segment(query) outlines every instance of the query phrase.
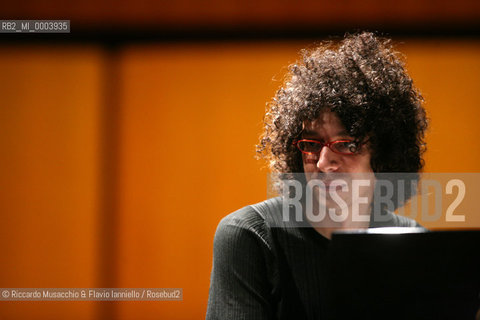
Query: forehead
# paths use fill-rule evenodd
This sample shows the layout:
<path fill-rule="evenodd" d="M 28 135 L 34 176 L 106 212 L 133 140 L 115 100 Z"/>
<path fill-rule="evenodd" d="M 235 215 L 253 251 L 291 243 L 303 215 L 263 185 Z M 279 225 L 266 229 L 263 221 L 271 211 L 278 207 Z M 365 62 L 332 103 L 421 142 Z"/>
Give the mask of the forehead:
<path fill-rule="evenodd" d="M 324 111 L 326 112 L 321 113 L 319 117 L 312 121 L 304 121 L 303 126 L 303 133 L 309 135 L 322 135 L 330 136 L 347 135 L 348 133 L 338 116 L 333 113 L 329 111 Z"/>

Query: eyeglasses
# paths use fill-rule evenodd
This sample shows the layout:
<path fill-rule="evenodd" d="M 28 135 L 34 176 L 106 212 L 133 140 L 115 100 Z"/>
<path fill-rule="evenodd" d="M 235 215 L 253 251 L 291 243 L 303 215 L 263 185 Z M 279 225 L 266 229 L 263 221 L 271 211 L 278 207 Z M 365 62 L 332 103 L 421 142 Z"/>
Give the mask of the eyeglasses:
<path fill-rule="evenodd" d="M 316 140 L 303 139 L 292 142 L 302 153 L 310 155 L 320 153 L 324 146 L 328 147 L 329 149 L 338 154 L 347 155 L 352 155 L 357 153 L 359 148 L 357 143 L 351 140 L 338 140 L 325 143 Z"/>

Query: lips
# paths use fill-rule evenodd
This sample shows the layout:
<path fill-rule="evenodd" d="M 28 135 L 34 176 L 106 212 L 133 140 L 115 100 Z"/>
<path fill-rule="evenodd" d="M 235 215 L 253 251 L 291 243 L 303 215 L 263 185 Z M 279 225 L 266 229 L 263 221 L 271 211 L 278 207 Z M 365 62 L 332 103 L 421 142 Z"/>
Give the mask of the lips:
<path fill-rule="evenodd" d="M 352 177 L 350 174 L 342 173 L 327 173 L 315 172 L 313 173 L 309 173 L 307 177 L 308 181 L 322 189 L 349 190 L 348 186 L 351 185 Z"/>

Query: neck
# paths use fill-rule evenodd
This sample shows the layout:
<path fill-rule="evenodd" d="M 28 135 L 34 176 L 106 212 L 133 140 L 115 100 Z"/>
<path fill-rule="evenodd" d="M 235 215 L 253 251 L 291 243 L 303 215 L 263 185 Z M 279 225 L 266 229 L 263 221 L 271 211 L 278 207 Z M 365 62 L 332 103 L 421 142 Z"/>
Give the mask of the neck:
<path fill-rule="evenodd" d="M 306 212 L 307 221 L 317 232 L 328 239 L 331 239 L 332 233 L 339 230 L 345 230 L 364 229 L 369 228 L 371 211 L 372 209 L 370 201 L 364 204 L 352 203 L 349 205 L 342 207 L 334 205 L 328 206 L 329 202 L 322 204 L 318 201 L 313 201 L 313 203 L 310 214 Z"/>

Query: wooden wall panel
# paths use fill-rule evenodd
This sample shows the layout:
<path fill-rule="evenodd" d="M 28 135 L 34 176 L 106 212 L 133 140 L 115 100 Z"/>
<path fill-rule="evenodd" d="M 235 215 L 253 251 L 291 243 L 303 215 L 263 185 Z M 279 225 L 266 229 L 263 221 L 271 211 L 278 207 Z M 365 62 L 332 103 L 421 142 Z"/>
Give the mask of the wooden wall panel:
<path fill-rule="evenodd" d="M 98 230 L 98 223 L 100 199 L 99 145 L 100 139 L 100 116 L 102 97 L 102 52 L 93 48 L 75 48 L 23 46 L 25 47 L 0 47 L 0 126 L 1 130 L 0 139 L 0 287 L 54 288 L 85 287 L 97 287 L 99 282 L 97 271 L 99 260 L 98 246 L 100 237 Z M 0 302 L 0 319 L 94 319 L 97 305 L 87 302 Z"/>
<path fill-rule="evenodd" d="M 427 40 L 419 41 L 409 40 L 399 47 L 407 56 L 408 68 L 415 82 L 420 89 L 425 99 L 425 103 L 431 123 L 428 132 L 428 151 L 425 158 L 426 166 L 424 171 L 433 172 L 480 172 L 480 148 L 471 146 L 477 146 L 477 138 L 480 134 L 480 127 L 478 123 L 480 119 L 480 41 L 452 41 Z"/>
<path fill-rule="evenodd" d="M 427 151 L 425 155 L 425 172 L 438 173 L 480 173 L 480 149 L 477 142 L 477 138 L 480 134 L 479 122 L 480 118 L 480 41 L 452 40 L 448 41 L 434 40 L 425 40 L 421 41 L 405 40 L 403 45 L 398 47 L 406 56 L 410 73 L 425 98 L 425 104 L 430 120 L 430 127 L 427 133 Z M 478 212 L 478 183 L 473 182 L 479 178 L 468 175 L 457 175 L 467 186 L 466 195 L 460 206 L 454 211 L 458 214 L 465 214 L 467 226 L 480 228 L 480 216 Z M 426 227 L 442 229 L 455 227 L 456 223 L 449 223 L 442 219 L 442 221 L 423 223 Z M 444 208 L 448 207 L 456 197 L 457 189 L 451 197 L 444 193 L 443 202 Z M 433 194 L 428 197 L 433 200 Z M 445 174 L 441 179 L 450 180 L 445 178 Z"/>

